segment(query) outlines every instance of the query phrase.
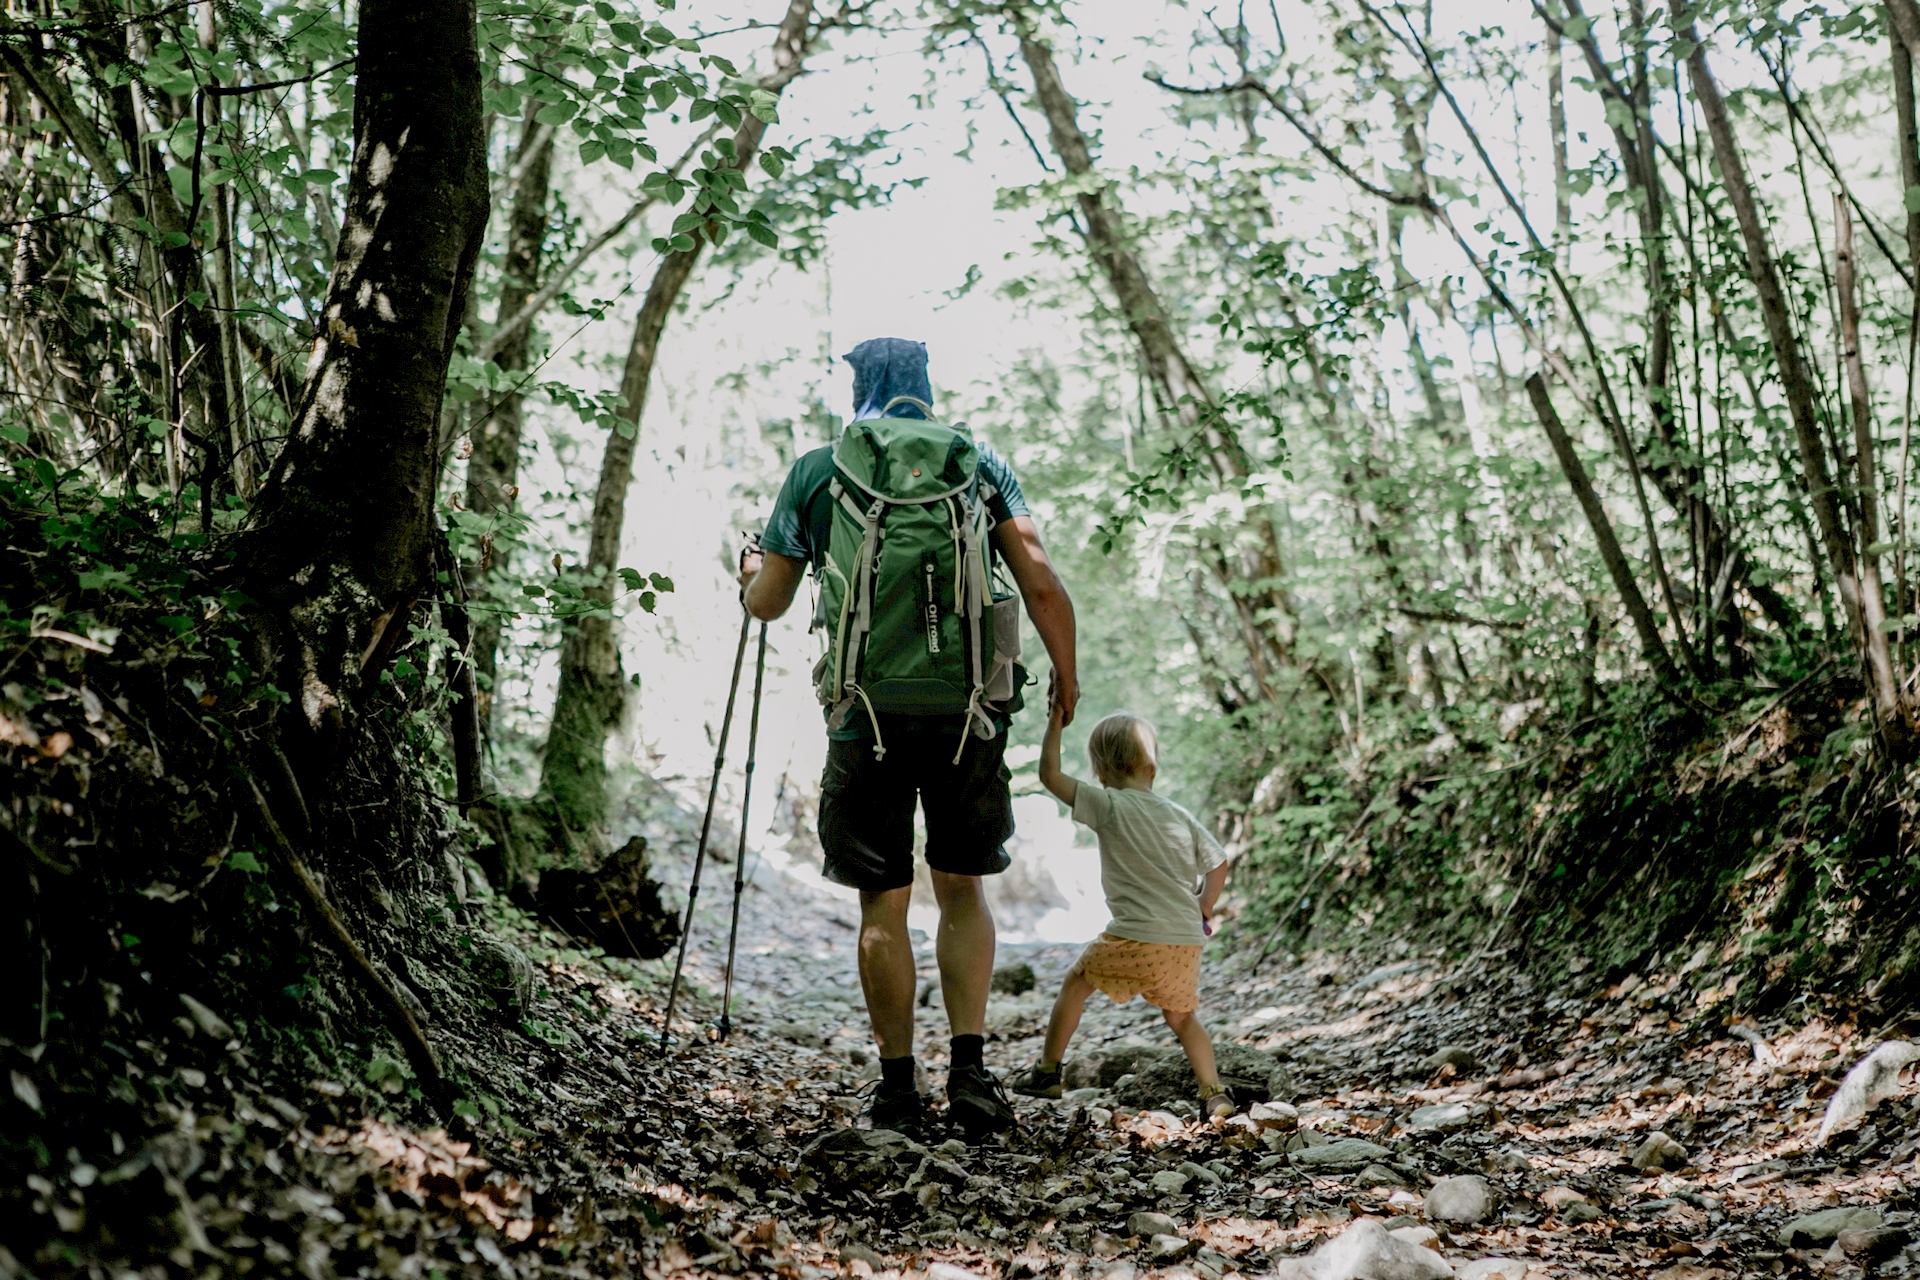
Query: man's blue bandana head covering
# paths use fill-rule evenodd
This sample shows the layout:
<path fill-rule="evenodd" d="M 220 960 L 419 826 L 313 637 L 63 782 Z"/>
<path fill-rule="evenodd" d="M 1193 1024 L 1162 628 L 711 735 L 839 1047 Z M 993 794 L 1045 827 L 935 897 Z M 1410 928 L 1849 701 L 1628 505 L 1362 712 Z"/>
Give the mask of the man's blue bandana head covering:
<path fill-rule="evenodd" d="M 884 407 L 897 396 L 910 396 L 931 405 L 933 397 L 927 373 L 928 357 L 925 343 L 897 338 L 877 338 L 862 342 L 843 357 L 852 366 L 854 379 L 853 389 L 854 421 L 882 416 Z M 885 412 L 885 416 L 923 418 L 924 414 L 912 404 L 900 404 Z"/>

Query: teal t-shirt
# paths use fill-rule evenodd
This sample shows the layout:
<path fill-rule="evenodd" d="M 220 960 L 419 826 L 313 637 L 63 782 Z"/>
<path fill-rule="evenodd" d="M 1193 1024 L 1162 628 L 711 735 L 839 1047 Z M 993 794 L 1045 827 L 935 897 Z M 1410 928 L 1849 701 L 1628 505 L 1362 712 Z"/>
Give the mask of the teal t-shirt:
<path fill-rule="evenodd" d="M 810 563 L 817 578 L 824 562 L 831 526 L 833 501 L 829 487 L 835 473 L 832 446 L 824 446 L 804 454 L 794 464 L 779 493 L 760 541 L 764 550 Z M 1030 514 L 1013 468 L 988 445 L 979 445 L 978 471 L 981 484 L 994 490 L 986 505 L 993 525 Z M 881 715 L 882 735 L 893 732 L 931 729 L 958 734 L 965 717 L 911 717 Z M 865 714 L 850 715 L 842 728 L 829 731 L 829 738 L 841 740 L 870 740 L 874 728 Z M 995 715 L 997 730 L 1004 732 L 1011 717 L 1007 715 Z M 1017 709 L 1022 700 L 1017 689 L 1009 712 Z"/>

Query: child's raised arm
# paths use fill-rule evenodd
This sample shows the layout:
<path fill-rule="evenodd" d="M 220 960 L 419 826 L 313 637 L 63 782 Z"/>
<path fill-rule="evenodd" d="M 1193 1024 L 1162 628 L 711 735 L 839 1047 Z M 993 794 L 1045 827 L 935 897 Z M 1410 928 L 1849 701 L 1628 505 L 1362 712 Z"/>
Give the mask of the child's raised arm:
<path fill-rule="evenodd" d="M 1064 711 L 1060 704 L 1050 698 L 1048 726 L 1043 740 L 1038 769 L 1039 779 L 1043 786 L 1070 809 L 1076 802 L 1078 786 L 1077 779 L 1063 773 L 1060 766 L 1062 729 L 1064 722 Z"/>

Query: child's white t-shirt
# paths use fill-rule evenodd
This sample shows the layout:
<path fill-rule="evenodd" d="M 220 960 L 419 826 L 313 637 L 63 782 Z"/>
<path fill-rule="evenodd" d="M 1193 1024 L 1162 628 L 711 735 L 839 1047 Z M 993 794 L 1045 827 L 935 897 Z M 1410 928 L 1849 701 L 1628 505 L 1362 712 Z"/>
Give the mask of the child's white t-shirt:
<path fill-rule="evenodd" d="M 1199 904 L 1199 880 L 1226 860 L 1225 852 L 1194 816 L 1181 806 L 1151 791 L 1107 788 L 1078 780 L 1072 818 L 1092 829 L 1099 837 L 1103 888 L 1112 919 L 1105 931 L 1117 937 L 1144 942 L 1196 946 L 1206 941 Z"/>

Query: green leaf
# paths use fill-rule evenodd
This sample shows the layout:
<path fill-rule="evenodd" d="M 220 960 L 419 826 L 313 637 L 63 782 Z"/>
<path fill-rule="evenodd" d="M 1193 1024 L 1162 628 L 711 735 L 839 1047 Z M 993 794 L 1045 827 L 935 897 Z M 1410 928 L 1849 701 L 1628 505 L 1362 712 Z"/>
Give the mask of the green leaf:
<path fill-rule="evenodd" d="M 756 242 L 768 248 L 778 248 L 778 236 L 772 229 L 765 225 L 757 222 L 745 222 L 744 225 L 747 235 Z"/>
<path fill-rule="evenodd" d="M 0 425 L 0 440 L 15 444 L 25 444 L 30 437 L 27 428 L 16 425 Z"/>
<path fill-rule="evenodd" d="M 655 589 L 664 593 L 670 593 L 675 589 L 671 579 L 664 575 L 656 573 L 648 574 L 648 580 Z"/>
<path fill-rule="evenodd" d="M 1577 42 L 1584 40 L 1591 29 L 1593 20 L 1590 16 L 1582 15 L 1565 22 L 1563 26 L 1563 35 L 1566 39 Z"/>
<path fill-rule="evenodd" d="M 702 98 L 694 100 L 689 111 L 689 121 L 697 122 L 714 113 L 717 104 L 714 100 Z"/>
<path fill-rule="evenodd" d="M 768 124 L 778 123 L 778 97 L 770 91 L 755 88 L 748 96 L 749 108 L 754 117 Z"/>
<path fill-rule="evenodd" d="M 762 169 L 769 175 L 777 179 L 783 175 L 785 168 L 784 162 L 772 152 L 762 154 L 759 158 L 759 163 Z"/>
<path fill-rule="evenodd" d="M 664 80 L 655 82 L 650 91 L 656 108 L 663 109 L 675 101 L 677 94 L 673 85 Z"/>
<path fill-rule="evenodd" d="M 696 243 L 690 236 L 683 234 L 676 234 L 668 242 L 672 250 L 676 252 L 692 252 L 696 247 Z"/>
<path fill-rule="evenodd" d="M 643 610 L 649 613 L 654 613 L 656 602 L 656 595 L 649 591 L 641 593 L 638 599 Z"/>
<path fill-rule="evenodd" d="M 265 874 L 266 868 L 252 851 L 242 849 L 238 849 L 230 853 L 225 864 L 229 868 L 239 871 L 255 874 Z"/>
<path fill-rule="evenodd" d="M 630 591 L 639 590 L 645 580 L 637 570 L 622 567 L 618 570 L 618 574 L 625 588 Z"/>
<path fill-rule="evenodd" d="M 589 140 L 582 143 L 579 153 L 582 164 L 591 164 L 606 156 L 608 151 L 607 145 L 603 142 L 595 140 Z"/>
<path fill-rule="evenodd" d="M 546 104 L 535 116 L 536 123 L 558 125 L 566 123 L 577 114 L 578 108 L 577 104 L 571 101 Z"/>

